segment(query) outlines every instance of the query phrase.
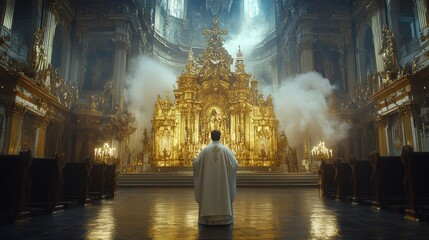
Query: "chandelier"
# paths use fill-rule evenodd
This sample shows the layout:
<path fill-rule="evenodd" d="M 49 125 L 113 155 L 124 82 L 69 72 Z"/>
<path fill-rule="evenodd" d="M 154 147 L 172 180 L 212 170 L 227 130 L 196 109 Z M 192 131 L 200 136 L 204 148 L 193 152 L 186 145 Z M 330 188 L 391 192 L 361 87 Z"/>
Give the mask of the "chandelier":
<path fill-rule="evenodd" d="M 320 142 L 318 145 L 314 146 L 311 152 L 313 158 L 317 160 L 328 160 L 332 159 L 333 155 L 332 153 L 332 149 L 329 149 L 325 147 L 325 143 L 324 142 Z"/>

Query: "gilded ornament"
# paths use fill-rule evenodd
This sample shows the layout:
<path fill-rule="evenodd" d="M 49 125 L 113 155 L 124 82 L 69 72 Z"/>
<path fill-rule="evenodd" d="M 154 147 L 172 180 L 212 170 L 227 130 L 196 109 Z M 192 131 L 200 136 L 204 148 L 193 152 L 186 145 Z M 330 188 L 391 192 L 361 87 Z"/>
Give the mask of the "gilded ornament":
<path fill-rule="evenodd" d="M 256 78 L 251 81 L 251 75 L 245 72 L 244 60 L 240 49 L 239 49 L 235 66 L 236 72 L 231 72 L 232 58 L 223 46 L 223 40 L 221 36 L 227 34 L 227 30 L 218 28 L 218 20 L 214 19 L 212 29 L 202 31 L 206 37 L 207 46 L 198 59 L 194 58 L 192 51 L 189 52 L 188 59 L 184 70 L 177 80 L 177 86 L 174 90 L 174 101 L 170 101 L 168 97 L 164 100 L 158 95 L 154 108 L 152 123 L 151 154 L 152 166 L 158 167 L 179 166 L 190 166 L 192 161 L 203 147 L 210 142 L 210 131 L 216 129 L 222 132 L 222 141 L 233 150 L 241 165 L 256 166 L 275 166 L 277 156 L 277 122 L 273 109 L 272 97 L 270 96 L 265 100 L 262 94 L 258 92 Z"/>
<path fill-rule="evenodd" d="M 387 118 L 384 116 L 377 116 L 375 120 L 376 120 L 376 124 L 378 128 L 383 128 L 387 127 Z"/>
<path fill-rule="evenodd" d="M 394 40 L 394 36 L 392 31 L 385 25 L 382 29 L 382 47 L 379 53 L 382 57 L 383 58 L 384 70 L 388 72 L 395 71 L 397 68 L 397 58 Z"/>
<path fill-rule="evenodd" d="M 14 103 L 16 104 L 11 104 L 7 107 L 8 113 L 9 115 L 13 117 L 17 117 L 21 119 L 23 119 L 27 109 L 23 104 L 19 103 Z"/>

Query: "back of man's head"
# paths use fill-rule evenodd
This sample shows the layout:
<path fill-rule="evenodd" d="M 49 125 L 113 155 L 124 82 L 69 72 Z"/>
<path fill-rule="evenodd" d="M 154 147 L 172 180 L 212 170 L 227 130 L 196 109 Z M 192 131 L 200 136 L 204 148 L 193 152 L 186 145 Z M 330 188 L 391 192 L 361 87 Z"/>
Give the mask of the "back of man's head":
<path fill-rule="evenodd" d="M 221 132 L 218 130 L 215 130 L 211 131 L 211 137 L 212 141 L 218 141 L 220 140 Z"/>

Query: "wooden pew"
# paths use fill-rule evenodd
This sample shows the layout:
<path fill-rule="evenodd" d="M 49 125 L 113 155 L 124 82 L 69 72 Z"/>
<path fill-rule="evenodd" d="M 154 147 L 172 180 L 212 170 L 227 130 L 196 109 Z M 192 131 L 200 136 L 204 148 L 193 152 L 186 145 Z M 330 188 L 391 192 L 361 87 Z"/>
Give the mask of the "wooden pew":
<path fill-rule="evenodd" d="M 335 170 L 333 164 L 325 161 L 322 161 L 320 166 L 319 173 L 319 178 L 321 195 L 327 197 L 335 197 L 335 192 L 336 192 L 334 179 L 335 177 Z"/>
<path fill-rule="evenodd" d="M 404 187 L 404 177 L 405 171 L 404 166 L 401 161 L 401 156 L 381 156 L 376 152 L 370 155 L 370 161 L 372 168 L 373 178 L 374 182 L 375 198 L 371 205 L 373 207 L 378 209 L 383 208 L 395 210 L 401 212 L 405 211 L 406 201 L 406 197 Z"/>
<path fill-rule="evenodd" d="M 93 163 L 93 164 L 90 171 L 90 178 L 89 193 L 89 197 L 93 200 L 98 200 L 103 198 L 105 179 L 105 174 L 106 164 L 104 163 Z"/>
<path fill-rule="evenodd" d="M 406 217 L 410 219 L 417 220 L 423 219 L 424 220 L 428 218 L 429 208 L 429 188 L 427 183 L 429 183 L 429 152 L 414 152 L 412 146 L 405 146 L 402 151 L 401 158 L 403 163 L 405 167 L 405 185 L 407 196 L 407 207 L 405 211 Z"/>
<path fill-rule="evenodd" d="M 349 163 L 343 162 L 339 159 L 334 162 L 335 176 L 334 180 L 335 182 L 336 195 L 336 199 L 342 199 L 351 198 L 352 193 L 351 172 L 351 168 Z"/>
<path fill-rule="evenodd" d="M 90 170 L 92 165 L 88 158 L 84 162 L 66 162 L 65 166 L 63 170 L 63 188 L 62 190 L 61 201 L 67 209 L 74 206 L 82 206 L 87 203 L 89 186 Z"/>
<path fill-rule="evenodd" d="M 30 170 L 30 194 L 28 207 L 29 207 L 32 215 L 51 213 L 62 208 L 60 201 L 62 182 L 62 171 L 64 164 L 64 158 L 57 154 L 55 158 L 33 158 Z"/>
<path fill-rule="evenodd" d="M 117 175 L 116 168 L 116 164 L 108 164 L 106 165 L 105 174 L 105 179 L 104 188 L 103 190 L 105 195 L 110 198 L 113 198 L 115 194 L 116 188 L 116 183 Z"/>
<path fill-rule="evenodd" d="M 29 185 L 29 169 L 31 165 L 31 150 L 21 150 L 20 155 L 0 155 L 0 207 L 0 223 L 12 222 L 17 219 L 29 216 L 29 212 L 26 211 L 27 209 Z"/>
<path fill-rule="evenodd" d="M 350 162 L 352 179 L 352 202 L 356 204 L 366 204 L 370 205 L 372 200 L 376 199 L 375 198 L 374 184 L 372 180 L 372 168 L 370 163 L 368 160 L 364 160 L 358 161 L 356 157 L 353 157 Z"/>

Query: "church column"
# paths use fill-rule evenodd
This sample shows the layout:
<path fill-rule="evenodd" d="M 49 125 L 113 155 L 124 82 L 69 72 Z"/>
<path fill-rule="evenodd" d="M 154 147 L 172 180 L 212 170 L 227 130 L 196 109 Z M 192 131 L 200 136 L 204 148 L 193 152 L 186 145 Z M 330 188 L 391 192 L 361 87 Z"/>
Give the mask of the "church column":
<path fill-rule="evenodd" d="M 13 104 L 8 107 L 6 123 L 5 141 L 5 145 L 4 149 L 6 149 L 6 154 L 15 155 L 19 153 L 21 146 L 21 138 L 23 121 L 26 110 L 26 107 L 21 104 Z"/>
<path fill-rule="evenodd" d="M 235 146 L 236 148 L 237 138 L 237 125 L 236 120 L 237 122 L 236 113 L 236 108 L 233 106 L 231 106 L 230 111 L 230 133 L 229 131 L 230 137 L 230 146 L 229 146 L 234 152 L 236 151 Z"/>
<path fill-rule="evenodd" d="M 122 105 L 123 92 L 125 87 L 126 64 L 127 56 L 127 52 L 130 47 L 129 41 L 122 36 L 117 36 L 114 42 L 116 50 L 115 51 L 114 65 L 115 67 L 113 73 L 113 77 L 114 81 L 113 85 L 115 86 L 113 100 L 113 106 Z"/>
<path fill-rule="evenodd" d="M 368 13 L 371 17 L 371 24 L 373 36 L 375 53 L 376 65 L 377 72 L 380 72 L 384 70 L 383 59 L 381 55 L 376 53 L 379 53 L 382 48 L 382 28 L 385 23 L 384 19 L 382 15 L 381 5 L 379 1 L 369 1 L 369 3 L 367 7 Z"/>
<path fill-rule="evenodd" d="M 12 27 L 13 17 L 15 4 L 15 0 L 8 0 L 4 1 L 1 1 L 0 4 L 0 11 L 1 9 L 0 16 L 0 22 L 2 27 L 5 28 L 10 31 Z M 3 34 L 3 28 L 2 32 Z"/>
<path fill-rule="evenodd" d="M 404 145 L 409 145 L 414 146 L 413 133 L 414 126 L 413 125 L 412 106 L 411 104 L 405 104 L 401 106 L 400 105 L 399 111 L 401 115 L 404 132 L 404 138 L 405 140 Z"/>
<path fill-rule="evenodd" d="M 195 111 L 194 116 L 195 116 L 194 121 L 194 127 L 193 132 L 195 148 L 194 151 L 198 149 L 199 151 L 201 146 L 199 144 L 201 141 L 201 137 L 199 134 L 199 127 L 201 127 L 200 124 L 201 120 L 200 122 L 201 108 L 198 106 L 194 106 Z"/>
<path fill-rule="evenodd" d="M 361 133 L 361 135 L 359 139 L 355 139 L 359 141 L 359 145 L 361 146 L 361 151 L 360 158 L 361 158 L 365 159 L 369 154 L 370 151 L 369 150 L 367 146 L 366 141 L 369 136 L 368 131 L 368 126 L 365 125 L 364 124 Z M 359 151 L 359 148 L 358 149 Z"/>
<path fill-rule="evenodd" d="M 245 134 L 245 142 L 243 143 L 249 143 L 250 141 L 250 123 L 250 108 L 246 107 L 243 111 L 244 111 L 244 116 L 245 130 L 244 128 Z"/>
<path fill-rule="evenodd" d="M 56 133 L 56 138 L 55 145 L 56 143 L 55 150 L 56 152 L 61 151 L 61 152 L 63 151 L 62 146 L 62 141 L 64 133 L 64 123 L 63 121 L 59 121 L 54 125 Z"/>
<path fill-rule="evenodd" d="M 358 82 L 365 82 L 367 78 L 366 73 L 366 69 L 365 64 L 366 66 L 365 54 L 366 50 L 363 48 L 358 48 L 354 53 L 350 53 L 349 56 L 353 58 L 354 54 L 356 56 L 356 60 L 357 64 L 356 63 L 357 79 L 358 77 L 357 81 L 353 82 L 353 83 L 349 81 L 349 85 L 350 93 L 353 92 Z M 354 71 L 356 69 L 354 68 L 350 68 Z M 348 74 L 351 75 L 351 73 Z"/>
<path fill-rule="evenodd" d="M 378 150 L 381 156 L 382 155 L 388 155 L 387 136 L 387 118 L 384 116 L 379 116 L 381 117 L 377 117 L 376 122 L 377 126 L 378 138 L 378 145 L 379 149 Z"/>
<path fill-rule="evenodd" d="M 72 82 L 79 83 L 82 87 L 84 83 L 84 77 L 85 71 L 84 64 L 83 66 L 81 59 L 85 56 L 81 53 L 85 52 L 85 50 L 82 46 L 75 42 L 73 42 L 72 45 L 70 55 L 71 55 L 70 62 L 70 81 Z"/>
<path fill-rule="evenodd" d="M 357 80 L 356 77 L 357 76 L 356 71 L 356 67 L 354 67 L 359 65 L 360 64 L 356 64 L 355 53 L 353 45 L 353 42 L 351 38 L 351 34 L 352 34 L 350 29 L 346 30 L 348 31 L 344 30 L 347 32 L 346 36 L 346 48 L 345 46 L 346 52 L 346 59 L 345 57 L 346 64 L 345 68 L 347 76 L 344 80 L 346 84 L 344 88 L 349 94 L 352 92 L 356 85 Z"/>
<path fill-rule="evenodd" d="M 304 73 L 315 70 L 314 69 L 313 49 L 313 38 L 311 37 L 307 37 L 303 39 L 298 43 L 298 47 L 300 54 L 300 65 L 301 73 Z"/>
<path fill-rule="evenodd" d="M 57 8 L 56 3 L 52 2 L 49 7 L 50 11 L 46 11 L 47 15 L 46 16 L 46 21 L 45 40 L 44 38 L 46 53 L 46 58 L 47 56 L 46 62 L 47 64 L 51 63 L 52 57 L 53 48 L 53 44 L 57 23 L 57 19 L 58 17 L 52 13 Z"/>
<path fill-rule="evenodd" d="M 37 132 L 36 145 L 36 149 L 34 155 L 36 157 L 44 157 L 45 152 L 46 138 L 46 132 L 49 121 L 49 119 L 45 116 L 40 118 L 37 124 Z"/>
<path fill-rule="evenodd" d="M 272 77 L 272 84 L 273 92 L 276 92 L 278 90 L 279 86 L 279 78 L 277 66 L 278 68 L 278 66 L 276 58 L 273 58 L 270 62 Z"/>
<path fill-rule="evenodd" d="M 429 27 L 428 25 L 429 21 L 428 4 L 427 0 L 415 0 L 416 3 L 417 13 L 419 21 L 419 29 L 420 35 L 421 45 L 423 48 L 429 45 Z"/>

